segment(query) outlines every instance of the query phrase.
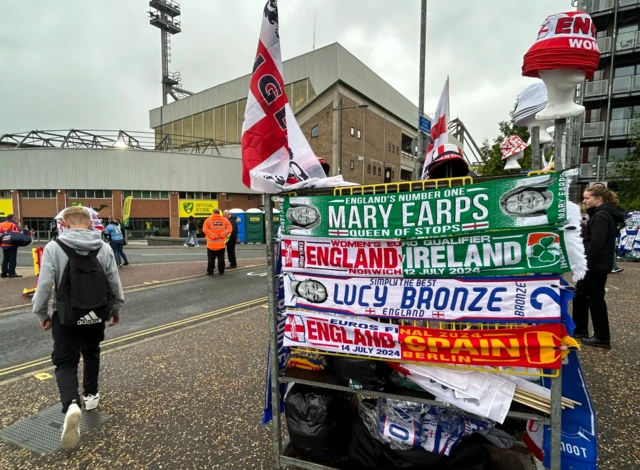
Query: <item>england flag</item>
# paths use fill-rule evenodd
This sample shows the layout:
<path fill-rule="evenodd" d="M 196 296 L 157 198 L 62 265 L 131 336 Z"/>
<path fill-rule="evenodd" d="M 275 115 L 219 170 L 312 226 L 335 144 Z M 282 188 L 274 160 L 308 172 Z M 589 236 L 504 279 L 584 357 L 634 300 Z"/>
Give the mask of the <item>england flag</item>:
<path fill-rule="evenodd" d="M 266 193 L 276 193 L 286 190 L 319 187 L 334 187 L 344 184 L 341 176 L 327 178 L 321 165 L 303 134 L 295 119 L 286 95 L 279 38 L 278 8 L 276 0 L 268 0 L 263 11 L 262 26 L 250 84 L 242 133 L 242 179 L 244 184 L 251 189 Z"/>
<path fill-rule="evenodd" d="M 434 118 L 435 124 L 432 126 L 425 158 L 422 176 L 423 180 L 428 179 L 431 164 L 437 155 L 437 149 L 441 146 L 448 143 L 449 105 L 449 79 L 447 77 Z"/>

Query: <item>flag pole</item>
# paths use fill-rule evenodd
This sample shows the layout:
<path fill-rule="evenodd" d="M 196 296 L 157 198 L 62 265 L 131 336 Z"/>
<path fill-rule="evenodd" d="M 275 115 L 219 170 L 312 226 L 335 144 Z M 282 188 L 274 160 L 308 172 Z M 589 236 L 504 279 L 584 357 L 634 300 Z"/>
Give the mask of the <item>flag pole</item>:
<path fill-rule="evenodd" d="M 419 92 L 419 111 L 418 122 L 424 114 L 424 108 L 425 72 L 426 44 L 427 12 L 427 0 L 421 0 L 421 17 L 420 21 L 421 25 L 420 38 L 420 47 Z M 418 128 L 418 147 L 417 158 L 425 158 L 424 137 L 424 133 Z M 420 179 L 421 175 L 417 171 L 418 166 L 416 163 L 416 174 L 414 179 Z"/>

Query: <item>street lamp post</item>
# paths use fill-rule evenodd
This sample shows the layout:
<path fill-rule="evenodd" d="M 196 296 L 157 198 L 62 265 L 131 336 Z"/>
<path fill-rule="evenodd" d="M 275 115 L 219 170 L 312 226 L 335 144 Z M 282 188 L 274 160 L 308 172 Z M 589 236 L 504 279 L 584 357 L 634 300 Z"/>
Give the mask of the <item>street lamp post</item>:
<path fill-rule="evenodd" d="M 339 155 L 338 174 L 342 176 L 343 146 L 343 110 L 346 110 L 360 108 L 368 108 L 368 104 L 362 104 L 355 106 L 348 107 L 344 108 L 344 99 L 345 98 L 341 97 L 339 102 L 338 107 L 334 108 L 333 111 L 339 111 Z"/>

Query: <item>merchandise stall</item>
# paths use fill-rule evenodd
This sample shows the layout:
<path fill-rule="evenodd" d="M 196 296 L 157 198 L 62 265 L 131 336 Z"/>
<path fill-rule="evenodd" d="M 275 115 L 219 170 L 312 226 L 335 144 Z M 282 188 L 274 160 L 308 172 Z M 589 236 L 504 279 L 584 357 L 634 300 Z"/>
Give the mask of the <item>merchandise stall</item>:
<path fill-rule="evenodd" d="M 243 129 L 243 182 L 252 189 L 266 194 L 265 214 L 246 212 L 247 242 L 267 241 L 269 332 L 263 425 L 273 421 L 273 448 L 276 468 L 332 469 L 483 470 L 491 469 L 493 450 L 510 449 L 522 440 L 541 466 L 555 470 L 598 470 L 595 414 L 577 355 L 579 344 L 571 336 L 575 328 L 568 311 L 574 289 L 566 277 L 574 283 L 585 277 L 586 263 L 580 232 L 580 209 L 569 201 L 569 188 L 578 170 L 564 170 L 563 136 L 568 119 L 585 111 L 573 101 L 577 84 L 592 76 L 600 61 L 593 23 L 585 12 L 561 13 L 547 17 L 523 60 L 522 75 L 542 80 L 529 101 L 522 101 L 518 114 L 534 130 L 554 123 L 555 171 L 538 171 L 515 177 L 470 178 L 462 150 L 448 143 L 449 88 L 446 82 L 435 115 L 421 181 L 358 186 L 331 175 L 317 159 L 299 127 L 284 94 L 271 93 L 259 84 L 269 81 L 282 90 L 284 83 L 275 71 L 281 70 L 277 0 L 269 0 L 263 11 L 262 27 L 256 56 Z M 517 169 L 527 143 L 511 138 L 501 147 L 507 168 Z M 540 139 L 534 131 L 532 151 L 539 154 Z M 280 225 L 276 232 L 277 209 Z"/>
<path fill-rule="evenodd" d="M 573 328 L 567 310 L 572 293 L 560 276 L 573 270 L 574 278 L 584 275 L 585 263 L 578 232 L 571 227 L 580 212 L 567 201 L 572 171 L 479 182 L 468 177 L 309 191 L 265 198 L 266 233 L 273 233 L 274 204 L 282 209 L 282 231 L 267 246 L 270 343 L 265 420 L 273 419 L 276 468 L 387 468 L 381 463 L 367 463 L 364 454 L 392 453 L 391 461 L 418 452 L 417 460 L 439 456 L 455 468 L 451 462 L 465 452 L 458 450 L 472 441 L 448 429 L 452 419 L 476 430 L 516 422 L 516 428 L 547 429 L 538 446 L 545 449 L 547 467 L 560 470 L 566 447 L 561 440 L 562 409 L 575 409 L 587 404 L 562 394 L 562 368 L 578 345 L 566 331 Z M 334 435 L 335 442 L 352 440 L 342 458 L 326 461 L 335 448 L 314 454 L 309 419 L 319 410 L 307 409 L 296 425 L 294 415 L 325 400 L 329 409 L 341 408 L 343 416 L 362 416 L 332 425 L 336 428 L 359 426 L 361 439 L 375 441 L 376 451 L 346 435 Z M 385 383 L 372 384 L 362 372 L 368 369 L 375 377 L 384 366 Z M 523 212 L 518 204 L 527 193 L 532 199 L 532 206 Z M 336 396 L 351 402 L 351 411 L 336 406 Z M 440 444 L 428 438 L 435 430 Z M 287 423 L 289 440 L 282 438 Z M 406 448 L 403 438 L 414 443 Z"/>

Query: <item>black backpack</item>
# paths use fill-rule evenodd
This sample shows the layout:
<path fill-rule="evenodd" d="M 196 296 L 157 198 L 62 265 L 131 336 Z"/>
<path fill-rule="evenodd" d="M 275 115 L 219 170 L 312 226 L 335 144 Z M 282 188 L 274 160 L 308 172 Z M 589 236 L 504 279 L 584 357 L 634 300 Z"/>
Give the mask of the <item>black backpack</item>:
<path fill-rule="evenodd" d="M 68 257 L 69 261 L 60 280 L 60 284 L 56 286 L 56 307 L 61 324 L 67 326 L 76 325 L 87 325 L 105 322 L 112 309 L 115 296 L 111 290 L 105 273 L 97 258 L 100 248 L 90 252 L 86 255 L 79 255 L 76 251 L 57 239 L 56 242 Z"/>

